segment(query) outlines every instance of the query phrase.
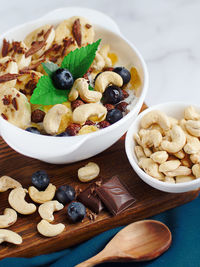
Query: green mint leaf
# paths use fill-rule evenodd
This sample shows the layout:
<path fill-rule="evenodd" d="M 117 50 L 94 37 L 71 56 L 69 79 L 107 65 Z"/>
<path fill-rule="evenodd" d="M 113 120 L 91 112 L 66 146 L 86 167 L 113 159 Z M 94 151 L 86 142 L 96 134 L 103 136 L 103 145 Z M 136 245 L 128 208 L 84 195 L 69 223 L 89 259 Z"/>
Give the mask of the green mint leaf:
<path fill-rule="evenodd" d="M 58 65 L 52 62 L 45 62 L 47 63 L 42 63 L 42 65 L 46 73 L 50 76 L 51 76 L 53 72 L 57 70 L 59 67 Z"/>
<path fill-rule="evenodd" d="M 94 89 L 90 84 L 89 86 L 89 90 L 94 91 Z"/>
<path fill-rule="evenodd" d="M 33 104 L 50 105 L 59 104 L 65 102 L 68 100 L 68 94 L 69 92 L 65 90 L 59 90 L 55 88 L 52 81 L 50 77 L 43 75 L 39 80 L 37 84 L 37 86 L 33 92 L 30 101 Z"/>
<path fill-rule="evenodd" d="M 95 57 L 96 53 L 96 52 L 101 41 L 101 39 L 99 39 L 99 40 L 95 42 L 84 47 L 78 48 L 73 51 L 72 51 L 66 56 L 64 58 L 61 65 L 61 68 L 67 68 L 71 73 L 74 79 L 74 80 L 81 77 L 87 72 L 93 61 Z"/>

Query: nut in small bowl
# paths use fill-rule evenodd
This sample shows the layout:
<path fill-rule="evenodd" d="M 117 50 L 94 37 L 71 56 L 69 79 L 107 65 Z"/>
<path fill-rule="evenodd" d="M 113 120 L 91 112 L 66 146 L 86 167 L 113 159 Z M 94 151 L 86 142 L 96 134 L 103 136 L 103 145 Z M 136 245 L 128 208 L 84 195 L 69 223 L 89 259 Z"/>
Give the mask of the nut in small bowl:
<path fill-rule="evenodd" d="M 200 149 L 198 146 L 200 142 L 196 128 L 196 124 L 200 121 L 200 107 L 178 102 L 170 102 L 154 106 L 142 112 L 132 124 L 127 132 L 125 145 L 126 147 L 126 154 L 131 165 L 140 178 L 149 185 L 159 190 L 174 193 L 180 193 L 194 190 L 200 187 L 200 178 L 198 170 L 200 167 Z M 157 135 L 156 139 L 153 137 L 155 132 Z M 191 135 L 191 128 L 194 133 Z M 163 138 L 157 138 L 161 136 Z"/>

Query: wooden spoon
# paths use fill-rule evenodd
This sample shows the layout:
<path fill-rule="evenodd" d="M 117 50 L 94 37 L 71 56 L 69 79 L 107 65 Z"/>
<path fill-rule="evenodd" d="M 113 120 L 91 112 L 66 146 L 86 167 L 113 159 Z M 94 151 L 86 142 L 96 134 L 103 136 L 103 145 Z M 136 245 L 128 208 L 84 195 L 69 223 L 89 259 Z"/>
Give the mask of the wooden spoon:
<path fill-rule="evenodd" d="M 102 251 L 95 256 L 75 266 L 78 267 L 91 267 L 95 265 L 103 262 L 114 261 L 144 261 L 151 260 L 159 256 L 169 248 L 172 240 L 171 232 L 166 225 L 158 221 L 150 220 L 143 220 L 131 224 L 124 228 L 114 236 L 114 237 L 106 246 Z"/>

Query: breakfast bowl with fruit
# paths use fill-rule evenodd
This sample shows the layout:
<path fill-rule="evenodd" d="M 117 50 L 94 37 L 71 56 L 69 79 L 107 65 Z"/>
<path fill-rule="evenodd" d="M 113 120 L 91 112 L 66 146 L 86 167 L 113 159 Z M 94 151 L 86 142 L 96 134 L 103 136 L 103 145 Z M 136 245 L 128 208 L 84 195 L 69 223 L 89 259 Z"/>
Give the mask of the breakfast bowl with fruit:
<path fill-rule="evenodd" d="M 108 17 L 103 14 L 93 10 L 81 8 L 65 8 L 56 10 L 40 19 L 14 28 L 0 37 L 1 48 L 0 58 L 0 133 L 3 139 L 16 151 L 27 156 L 51 163 L 59 164 L 75 162 L 95 155 L 106 149 L 118 140 L 127 130 L 130 124 L 136 117 L 143 103 L 148 88 L 148 75 L 145 63 L 139 52 L 127 39 L 123 37 L 115 23 Z"/>

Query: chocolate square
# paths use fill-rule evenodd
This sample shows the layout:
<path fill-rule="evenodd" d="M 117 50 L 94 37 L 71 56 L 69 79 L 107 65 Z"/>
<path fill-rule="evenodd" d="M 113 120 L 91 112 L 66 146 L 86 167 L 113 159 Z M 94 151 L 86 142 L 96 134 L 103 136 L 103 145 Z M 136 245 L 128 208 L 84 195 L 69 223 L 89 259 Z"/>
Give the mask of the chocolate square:
<path fill-rule="evenodd" d="M 113 177 L 96 189 L 96 191 L 98 195 L 108 209 L 113 215 L 117 215 L 121 213 L 129 207 L 136 201 L 133 197 L 128 191 L 122 183 L 117 176 L 113 176 Z"/>
<path fill-rule="evenodd" d="M 93 184 L 87 188 L 77 196 L 77 200 L 84 204 L 87 207 L 92 211 L 97 214 L 101 212 L 103 209 L 103 204 L 101 200 L 98 196 L 95 190 L 97 186 L 96 184 Z"/>

